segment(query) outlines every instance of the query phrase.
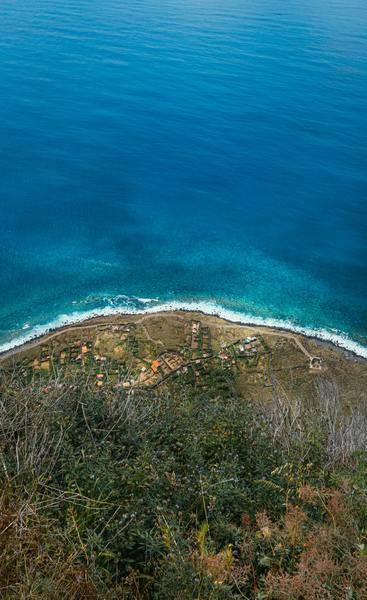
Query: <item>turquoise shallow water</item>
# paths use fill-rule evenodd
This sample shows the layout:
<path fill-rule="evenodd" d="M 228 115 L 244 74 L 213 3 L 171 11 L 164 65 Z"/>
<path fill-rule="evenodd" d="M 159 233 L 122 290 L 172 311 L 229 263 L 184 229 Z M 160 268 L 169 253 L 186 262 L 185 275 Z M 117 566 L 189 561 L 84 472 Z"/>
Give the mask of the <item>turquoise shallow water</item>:
<path fill-rule="evenodd" d="M 283 324 L 330 338 L 367 356 L 367 117 L 367 6 L 363 0 L 226 0 L 151 1 L 76 0 L 2 0 L 0 8 L 0 211 L 0 350 L 50 327 L 99 312 L 155 310 L 159 307 L 197 306 L 241 320 Z"/>

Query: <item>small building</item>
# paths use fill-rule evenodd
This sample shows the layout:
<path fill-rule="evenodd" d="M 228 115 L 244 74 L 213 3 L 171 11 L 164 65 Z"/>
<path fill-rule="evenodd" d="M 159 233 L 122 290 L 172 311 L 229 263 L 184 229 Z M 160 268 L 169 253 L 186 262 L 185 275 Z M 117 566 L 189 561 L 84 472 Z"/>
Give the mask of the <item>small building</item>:
<path fill-rule="evenodd" d="M 246 346 L 246 344 L 252 344 L 257 341 L 257 337 L 255 336 L 250 336 L 252 337 L 247 337 L 243 339 L 243 342 Z"/>
<path fill-rule="evenodd" d="M 321 370 L 322 368 L 322 359 L 319 357 L 315 356 L 310 358 L 310 369 L 315 370 Z"/>
<path fill-rule="evenodd" d="M 151 369 L 155 375 L 158 371 L 159 366 L 160 368 L 160 362 L 157 360 L 153 360 L 151 363 Z"/>

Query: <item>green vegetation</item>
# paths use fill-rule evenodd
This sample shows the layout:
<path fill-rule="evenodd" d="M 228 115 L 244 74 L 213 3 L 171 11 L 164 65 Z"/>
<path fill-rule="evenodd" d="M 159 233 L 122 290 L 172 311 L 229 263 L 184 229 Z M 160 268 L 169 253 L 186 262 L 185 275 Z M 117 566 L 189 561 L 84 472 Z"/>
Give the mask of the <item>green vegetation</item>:
<path fill-rule="evenodd" d="M 275 393 L 271 405 L 250 403 L 236 394 L 233 373 L 216 365 L 205 376 L 205 385 L 198 386 L 191 375 L 172 380 L 164 389 L 125 391 L 107 382 L 99 389 L 87 369 L 64 378 L 51 375 L 22 383 L 16 371 L 2 378 L 0 414 L 1 482 L 0 511 L 0 593 L 2 598 L 60 599 L 111 598 L 170 600 L 243 598 L 305 600 L 367 598 L 367 480 L 363 414 L 348 415 L 341 407 L 336 387 L 319 377 L 312 405 L 286 404 L 286 399 Z"/>

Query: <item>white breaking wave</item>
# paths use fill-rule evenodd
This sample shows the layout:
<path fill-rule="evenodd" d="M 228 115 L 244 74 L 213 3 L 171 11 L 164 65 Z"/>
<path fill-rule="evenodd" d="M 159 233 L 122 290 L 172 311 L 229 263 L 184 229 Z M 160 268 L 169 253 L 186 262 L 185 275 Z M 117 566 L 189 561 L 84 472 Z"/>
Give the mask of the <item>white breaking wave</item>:
<path fill-rule="evenodd" d="M 247 325 L 254 325 L 288 330 L 325 341 L 330 342 L 339 347 L 352 352 L 357 355 L 367 359 L 367 347 L 353 340 L 341 331 L 305 327 L 297 325 L 288 320 L 258 317 L 227 309 L 213 302 L 200 301 L 196 302 L 182 302 L 176 301 L 159 303 L 158 299 L 147 299 L 143 301 L 149 306 L 134 308 L 130 306 L 108 306 L 88 311 L 59 315 L 56 319 L 44 325 L 35 326 L 29 332 L 0 345 L 0 353 L 10 350 L 47 333 L 52 330 L 69 325 L 76 324 L 95 317 L 108 316 L 116 314 L 130 314 L 153 313 L 164 311 L 199 311 L 209 315 L 218 316 L 232 322 Z M 142 303 L 143 299 L 135 299 Z"/>

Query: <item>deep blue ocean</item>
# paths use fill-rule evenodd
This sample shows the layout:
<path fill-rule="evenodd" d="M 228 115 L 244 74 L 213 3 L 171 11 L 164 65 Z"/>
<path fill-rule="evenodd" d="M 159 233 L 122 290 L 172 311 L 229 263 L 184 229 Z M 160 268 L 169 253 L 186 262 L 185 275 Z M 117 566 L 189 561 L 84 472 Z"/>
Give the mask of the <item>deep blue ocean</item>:
<path fill-rule="evenodd" d="M 155 310 L 160 306 L 196 306 L 249 322 L 281 323 L 328 337 L 367 355 L 367 0 L 58 0 L 0 0 L 0 350 L 55 325 L 91 314 L 126 310 Z"/>

